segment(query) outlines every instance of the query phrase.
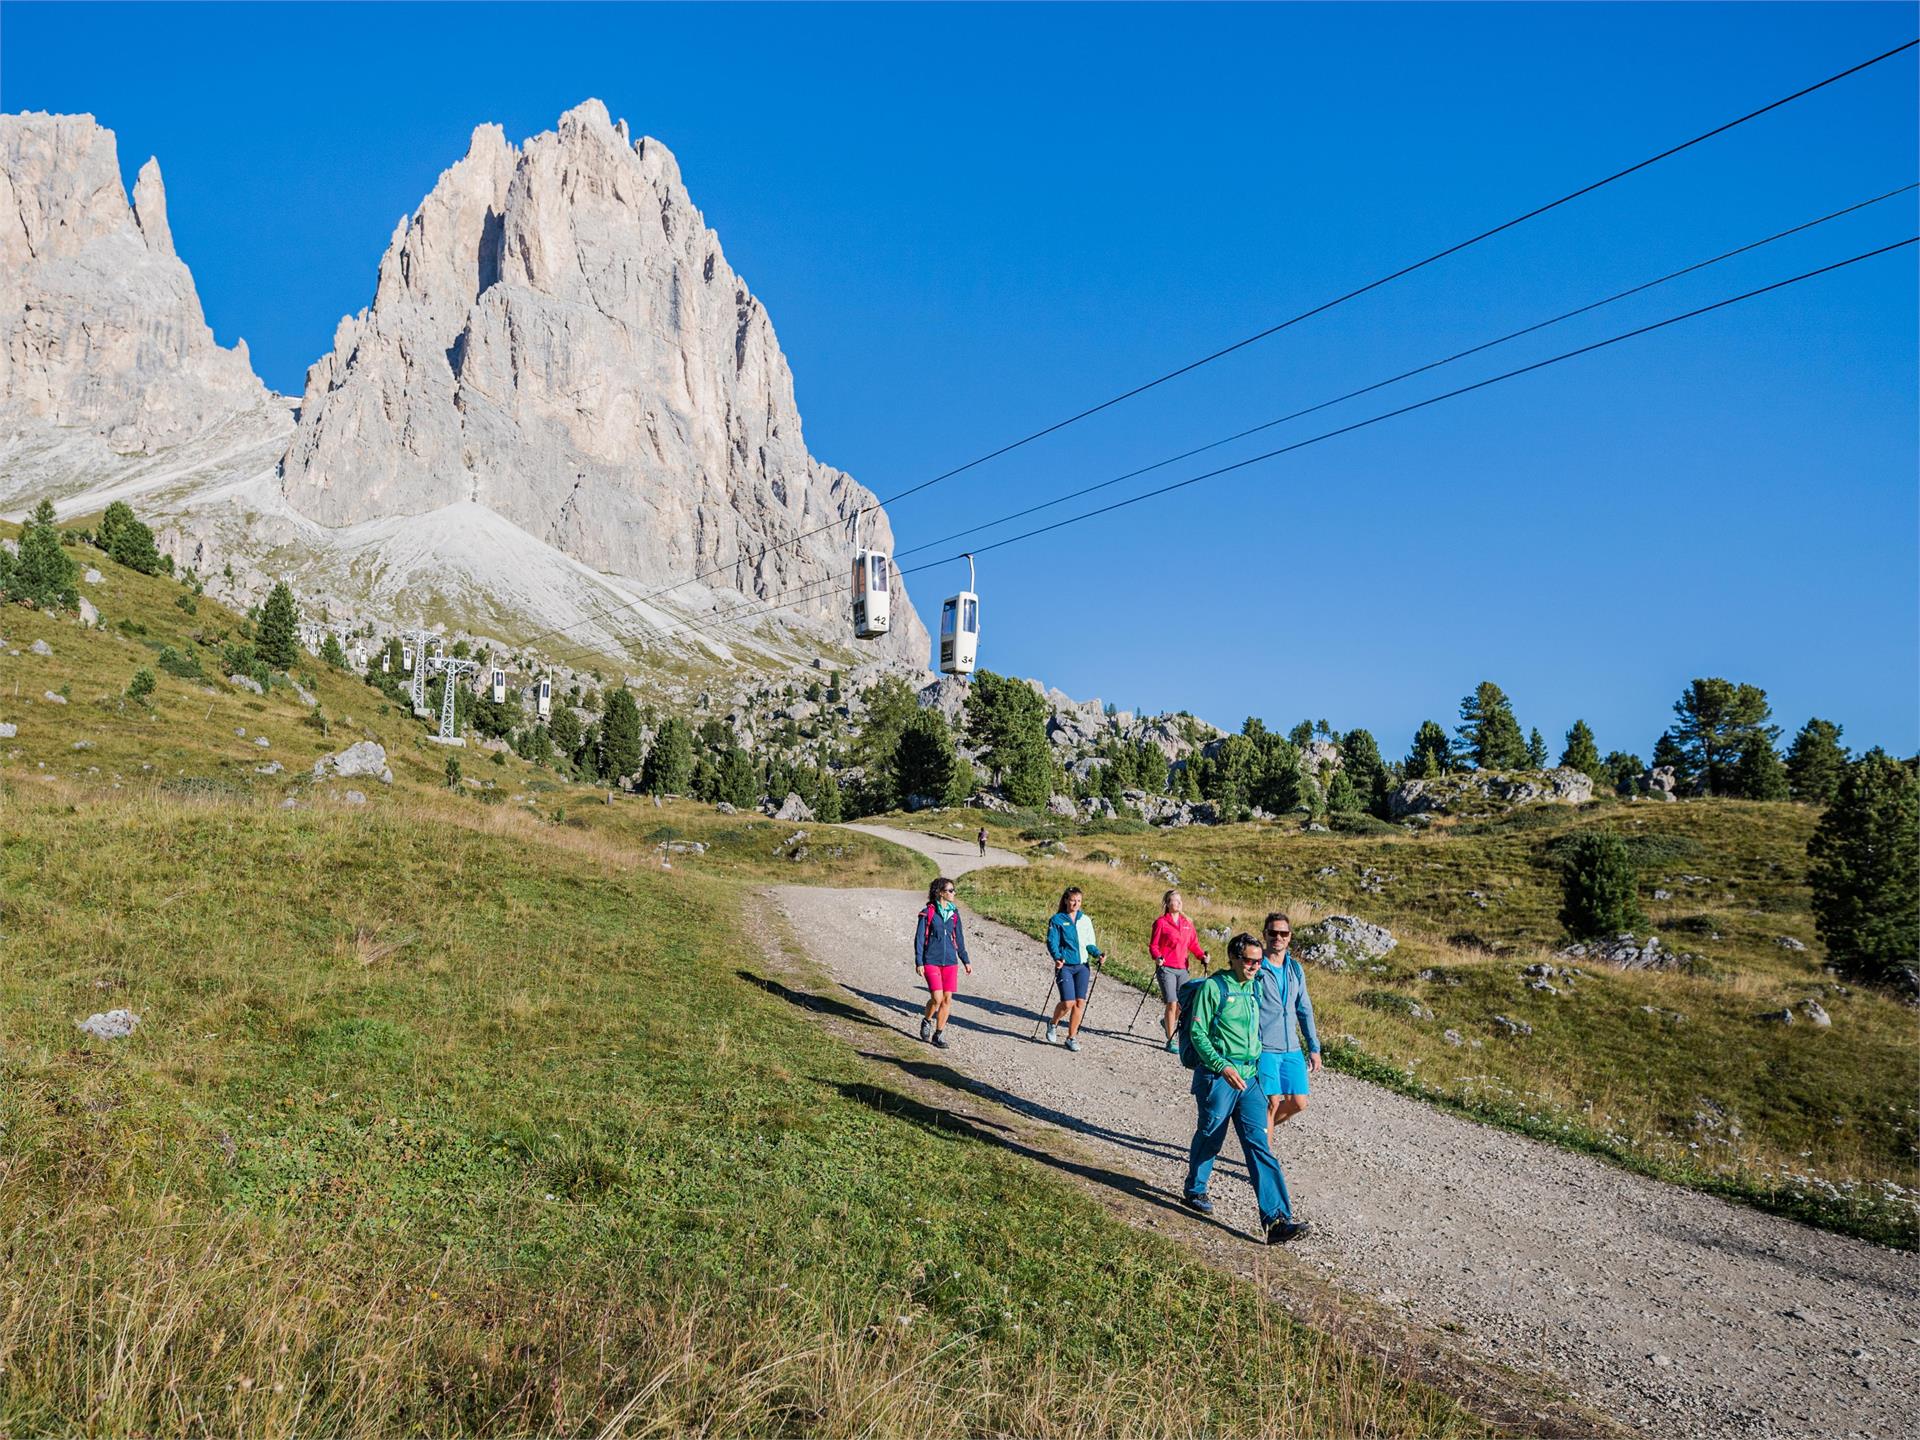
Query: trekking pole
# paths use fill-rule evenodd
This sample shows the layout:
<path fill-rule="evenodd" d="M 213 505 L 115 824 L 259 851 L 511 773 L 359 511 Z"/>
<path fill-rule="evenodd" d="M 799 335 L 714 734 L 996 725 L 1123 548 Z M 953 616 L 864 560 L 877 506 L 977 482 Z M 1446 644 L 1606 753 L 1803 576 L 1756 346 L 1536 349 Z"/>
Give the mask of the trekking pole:
<path fill-rule="evenodd" d="M 1057 981 L 1050 980 L 1046 991 L 1043 991 L 1043 996 L 1037 1007 L 1038 1012 L 1034 1028 L 1030 1035 L 1030 1039 L 1037 1040 L 1040 1034 L 1041 1026 L 1050 1018 L 1046 1009 L 1047 995 L 1053 992 Z"/>
<path fill-rule="evenodd" d="M 1140 1002 L 1136 1009 L 1136 1013 L 1129 1025 L 1129 1035 L 1134 1033 L 1139 1019 L 1144 1010 L 1144 1006 L 1152 991 L 1143 991 Z M 1155 983 L 1157 984 L 1157 969 L 1156 971 Z"/>

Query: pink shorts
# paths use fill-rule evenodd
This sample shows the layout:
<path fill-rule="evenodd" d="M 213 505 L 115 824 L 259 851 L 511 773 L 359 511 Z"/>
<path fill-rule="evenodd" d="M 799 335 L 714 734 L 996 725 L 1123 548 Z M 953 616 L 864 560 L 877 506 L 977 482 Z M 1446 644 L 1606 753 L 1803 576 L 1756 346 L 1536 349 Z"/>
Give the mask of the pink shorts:
<path fill-rule="evenodd" d="M 957 963 L 950 965 L 928 965 L 923 968 L 930 993 L 957 993 L 960 967 Z"/>

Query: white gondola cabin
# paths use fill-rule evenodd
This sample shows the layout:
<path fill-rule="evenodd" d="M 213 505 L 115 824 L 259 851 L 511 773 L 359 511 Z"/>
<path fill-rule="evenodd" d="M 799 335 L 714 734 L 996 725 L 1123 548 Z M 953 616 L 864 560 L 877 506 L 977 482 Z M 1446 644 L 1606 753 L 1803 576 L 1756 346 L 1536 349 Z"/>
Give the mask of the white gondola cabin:
<path fill-rule="evenodd" d="M 551 679 L 542 677 L 538 682 L 536 689 L 536 705 L 538 717 L 543 720 L 550 718 L 551 710 Z"/>
<path fill-rule="evenodd" d="M 403 672 L 410 674 L 415 670 L 415 654 L 414 649 L 410 644 L 402 649 Z"/>
<path fill-rule="evenodd" d="M 941 671 L 946 674 L 970 675 L 976 667 L 979 632 L 979 598 L 974 589 L 973 559 L 969 553 L 969 587 L 943 602 L 939 638 Z"/>
<path fill-rule="evenodd" d="M 504 703 L 507 691 L 507 679 L 505 669 L 494 666 L 491 670 L 490 683 L 490 696 L 494 703 Z"/>
<path fill-rule="evenodd" d="M 855 633 L 859 639 L 871 639 L 887 635 L 890 625 L 890 557 L 883 551 L 857 550 L 853 560 L 852 583 L 852 602 Z"/>

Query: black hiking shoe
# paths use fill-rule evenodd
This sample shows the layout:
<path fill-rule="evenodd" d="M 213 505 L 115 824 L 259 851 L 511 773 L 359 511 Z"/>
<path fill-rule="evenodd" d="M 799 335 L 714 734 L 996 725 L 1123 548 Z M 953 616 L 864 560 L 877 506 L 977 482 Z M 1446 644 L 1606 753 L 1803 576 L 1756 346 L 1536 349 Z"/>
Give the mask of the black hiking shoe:
<path fill-rule="evenodd" d="M 1193 1195 L 1185 1193 L 1180 1201 L 1183 1207 L 1202 1215 L 1209 1216 L 1213 1215 L 1213 1207 L 1209 1198 L 1206 1194 Z"/>
<path fill-rule="evenodd" d="M 919 1039 L 923 1042 L 929 1042 L 933 1037 L 933 1025 L 931 1019 L 923 1018 L 920 1024 Z"/>
<path fill-rule="evenodd" d="M 936 1030 L 932 1036 L 931 1043 L 935 1048 L 944 1049 L 949 1048 L 949 1044 L 944 1038 L 944 1030 Z"/>
<path fill-rule="evenodd" d="M 1309 1222 L 1294 1222 L 1280 1219 L 1267 1227 L 1265 1238 L 1268 1245 L 1285 1244 L 1309 1233 L 1311 1227 Z"/>

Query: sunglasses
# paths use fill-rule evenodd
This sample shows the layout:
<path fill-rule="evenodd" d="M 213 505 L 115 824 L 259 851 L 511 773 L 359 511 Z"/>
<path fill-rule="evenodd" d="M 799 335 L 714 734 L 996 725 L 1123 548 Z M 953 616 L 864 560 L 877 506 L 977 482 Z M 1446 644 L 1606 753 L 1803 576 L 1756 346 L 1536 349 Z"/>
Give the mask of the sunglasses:
<path fill-rule="evenodd" d="M 1269 929 L 1263 933 L 1269 938 L 1290 938 L 1292 931 Z"/>

